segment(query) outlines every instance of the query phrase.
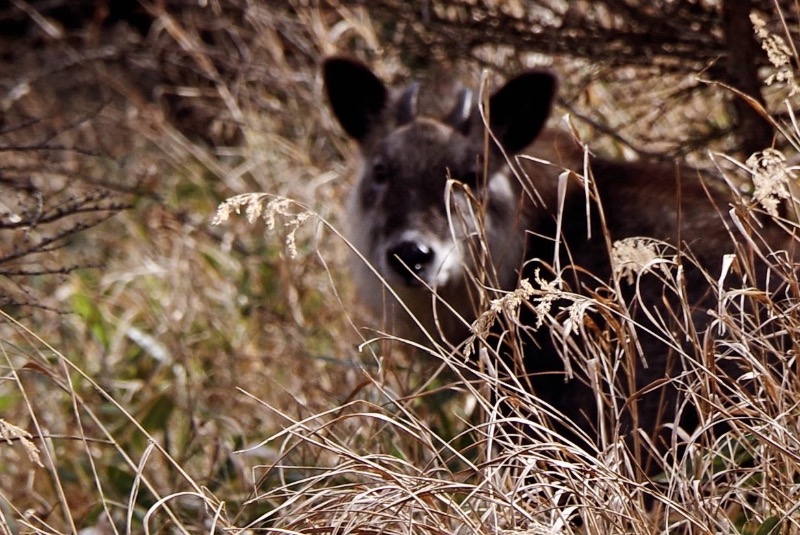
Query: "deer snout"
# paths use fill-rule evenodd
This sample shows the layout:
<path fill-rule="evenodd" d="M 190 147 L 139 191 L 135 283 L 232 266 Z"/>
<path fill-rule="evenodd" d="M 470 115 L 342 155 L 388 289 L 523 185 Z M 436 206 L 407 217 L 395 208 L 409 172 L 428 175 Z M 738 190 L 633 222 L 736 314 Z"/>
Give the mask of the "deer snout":
<path fill-rule="evenodd" d="M 420 284 L 420 279 L 426 281 L 425 271 L 429 269 L 435 256 L 434 252 L 428 245 L 414 241 L 404 241 L 387 250 L 387 262 L 391 269 L 402 278 L 405 283 L 411 286 Z"/>

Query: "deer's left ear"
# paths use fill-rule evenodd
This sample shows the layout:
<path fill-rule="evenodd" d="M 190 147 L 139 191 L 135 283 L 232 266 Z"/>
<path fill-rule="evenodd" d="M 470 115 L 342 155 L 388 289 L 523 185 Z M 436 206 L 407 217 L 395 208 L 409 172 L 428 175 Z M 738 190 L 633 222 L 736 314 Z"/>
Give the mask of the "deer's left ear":
<path fill-rule="evenodd" d="M 532 70 L 519 75 L 509 81 L 490 97 L 488 114 L 490 128 L 506 152 L 510 154 L 518 153 L 531 143 L 541 131 L 550 115 L 558 84 L 557 78 L 552 72 L 544 70 Z"/>

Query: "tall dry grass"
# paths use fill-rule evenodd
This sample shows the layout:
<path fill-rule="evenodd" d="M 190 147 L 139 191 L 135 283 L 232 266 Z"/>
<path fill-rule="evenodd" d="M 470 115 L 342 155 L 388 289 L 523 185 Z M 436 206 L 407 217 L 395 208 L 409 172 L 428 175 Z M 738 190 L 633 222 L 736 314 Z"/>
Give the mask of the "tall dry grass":
<path fill-rule="evenodd" d="M 673 332 L 660 333 L 666 343 L 687 348 L 687 373 L 679 379 L 690 400 L 703 408 L 704 421 L 691 448 L 665 461 L 663 478 L 648 487 L 632 478 L 630 455 L 609 431 L 597 451 L 587 452 L 555 435 L 546 424 L 551 414 L 520 385 L 505 381 L 486 345 L 470 359 L 455 351 L 412 347 L 385 334 L 381 320 L 360 314 L 346 266 L 347 246 L 339 237 L 341 202 L 348 188 L 347 146 L 320 100 L 319 58 L 339 50 L 369 55 L 382 73 L 408 76 L 396 52 L 380 41 L 381 29 L 362 9 L 271 8 L 255 4 L 240 12 L 218 10 L 215 4 L 183 17 L 148 4 L 160 26 L 148 36 L 101 44 L 136 51 L 135 65 L 148 65 L 152 57 L 167 57 L 165 70 L 191 70 L 197 77 L 161 88 L 171 97 L 213 112 L 200 133 L 170 121 L 141 88 L 136 69 L 81 56 L 66 74 L 107 90 L 99 121 L 84 123 L 86 139 L 111 141 L 121 184 L 143 173 L 146 194 L 134 192 L 132 206 L 66 249 L 100 255 L 103 267 L 33 281 L 42 309 L 6 310 L 0 331 L 4 382 L 0 383 L 0 529 L 10 533 L 271 532 L 499 533 L 696 532 L 791 533 L 798 531 L 797 369 L 795 348 L 797 284 L 789 262 L 766 248 L 743 210 L 741 228 L 730 229 L 742 247 L 735 254 L 743 271 L 756 255 L 770 262 L 770 292 L 709 277 L 709 288 L 721 298 L 711 330 L 676 340 Z M 259 190 L 288 201 L 273 205 L 274 230 L 233 217 L 223 226 L 211 226 L 212 214 L 224 197 Z M 614 86 L 597 84 L 570 105 L 589 106 L 601 116 L 619 112 Z M 753 369 L 742 381 L 717 381 L 706 361 L 693 355 L 740 360 Z M 665 291 L 680 291 L 679 271 L 661 251 L 650 262 L 664 266 Z M 732 185 L 749 178 L 747 166 L 715 154 Z M 800 133 L 791 120 L 780 124 L 785 155 L 795 154 Z M 621 319 L 616 303 L 567 296 Z M 558 290 L 534 282 L 530 303 L 544 302 Z M 591 67 L 561 59 L 565 73 L 587 72 Z M 59 62 L 76 51 L 65 43 L 48 61 Z M 30 97 L 46 94 L 47 77 L 32 83 Z M 607 370 L 601 366 L 581 371 L 602 381 Z M 624 156 L 628 149 L 612 142 L 603 145 Z M 602 344 L 583 344 L 582 351 L 598 351 Z M 794 220 L 777 219 L 791 234 Z M 526 428 L 526 438 L 513 433 L 514 426 Z M 711 161 L 703 151 L 694 160 Z M 689 102 L 693 114 L 703 106 Z"/>

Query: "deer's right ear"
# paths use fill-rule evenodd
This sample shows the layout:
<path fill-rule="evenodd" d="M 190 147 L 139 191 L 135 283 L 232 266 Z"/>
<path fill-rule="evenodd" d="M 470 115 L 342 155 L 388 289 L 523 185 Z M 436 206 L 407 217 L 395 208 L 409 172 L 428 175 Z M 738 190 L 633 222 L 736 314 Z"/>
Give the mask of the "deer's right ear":
<path fill-rule="evenodd" d="M 388 99 L 388 90 L 382 81 L 365 65 L 347 58 L 333 57 L 325 60 L 323 67 L 323 74 L 325 89 L 333 112 L 347 134 L 358 142 L 363 142 L 386 108 Z"/>

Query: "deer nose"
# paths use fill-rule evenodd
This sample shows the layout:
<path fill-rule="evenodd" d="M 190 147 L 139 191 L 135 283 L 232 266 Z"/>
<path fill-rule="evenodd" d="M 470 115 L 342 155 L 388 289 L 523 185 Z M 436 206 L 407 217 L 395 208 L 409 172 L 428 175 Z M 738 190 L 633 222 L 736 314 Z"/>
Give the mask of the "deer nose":
<path fill-rule="evenodd" d="M 424 279 L 423 273 L 434 258 L 434 253 L 431 248 L 423 244 L 412 241 L 404 241 L 387 251 L 387 255 L 388 265 L 394 270 L 396 274 L 399 274 L 408 285 L 416 285 L 420 283 L 419 279 Z"/>

